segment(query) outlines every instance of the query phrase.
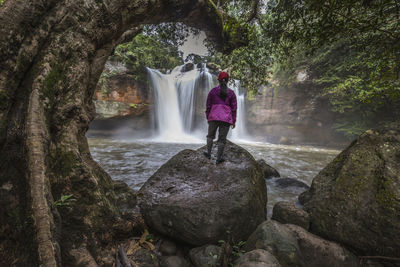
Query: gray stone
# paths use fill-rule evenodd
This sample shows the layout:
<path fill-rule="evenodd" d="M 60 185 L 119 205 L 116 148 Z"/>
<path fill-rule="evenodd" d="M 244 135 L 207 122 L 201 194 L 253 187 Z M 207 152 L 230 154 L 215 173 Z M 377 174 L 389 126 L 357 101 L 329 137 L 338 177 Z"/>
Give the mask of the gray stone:
<path fill-rule="evenodd" d="M 181 72 L 187 72 L 193 70 L 195 66 L 193 63 L 189 62 L 187 63 L 185 63 L 181 70 Z"/>
<path fill-rule="evenodd" d="M 265 180 L 257 163 L 251 155 L 244 149 L 228 141 L 225 148 L 224 156 L 226 161 L 218 165 L 204 157 L 205 146 L 196 151 L 190 150 L 183 150 L 158 169 L 154 175 L 145 183 L 138 193 L 138 200 L 144 220 L 149 227 L 163 234 L 193 245 L 200 246 L 206 244 L 215 243 L 219 240 L 227 240 L 230 234 L 234 240 L 245 240 L 266 217 L 266 208 L 267 196 Z"/>
<path fill-rule="evenodd" d="M 310 233 L 303 228 L 296 225 L 292 225 L 288 224 L 287 226 L 295 235 L 298 241 L 305 266 L 313 266 L 317 267 L 321 266 L 340 267 L 353 267 L 359 266 L 359 261 L 357 257 L 353 254 L 336 243 L 325 240 L 317 236 Z"/>
<path fill-rule="evenodd" d="M 393 126 L 378 130 L 368 130 L 354 141 L 351 145 L 340 154 L 314 178 L 310 190 L 302 196 L 304 207 L 311 215 L 311 226 L 310 231 L 316 234 L 345 245 L 361 254 L 368 255 L 378 255 L 392 257 L 400 256 L 400 126 Z"/>
<path fill-rule="evenodd" d="M 278 260 L 281 265 L 286 266 L 302 266 L 301 254 L 299 246 L 296 237 L 293 232 L 284 225 L 278 222 L 272 220 L 268 220 L 260 224 L 257 228 L 251 235 L 247 241 L 245 247 L 245 251 L 250 251 L 256 249 L 262 249 L 266 250 L 275 256 Z"/>
<path fill-rule="evenodd" d="M 265 160 L 261 159 L 260 158 L 257 162 L 261 168 L 263 172 L 263 174 L 265 178 L 276 177 L 280 177 L 280 175 L 277 170 L 272 167 L 265 162 Z"/>
<path fill-rule="evenodd" d="M 191 249 L 189 253 L 192 263 L 197 267 L 205 267 L 203 266 L 213 267 L 218 265 L 218 256 L 219 256 L 221 252 L 221 248 L 219 246 L 213 245 L 206 245 L 204 246 Z"/>
<path fill-rule="evenodd" d="M 304 189 L 306 190 L 309 189 L 309 186 L 303 182 L 299 180 L 292 178 L 280 178 L 275 181 L 275 183 L 277 186 L 282 188 L 293 187 Z"/>
<path fill-rule="evenodd" d="M 189 267 L 190 265 L 184 258 L 177 256 L 169 256 L 165 258 L 161 261 L 160 267 Z"/>
<path fill-rule="evenodd" d="M 159 250 L 162 254 L 167 256 L 174 255 L 176 254 L 177 250 L 176 244 L 173 242 L 169 240 L 163 240 L 161 243 Z"/>
<path fill-rule="evenodd" d="M 156 266 L 159 262 L 159 258 L 156 254 L 149 250 L 142 248 L 141 248 L 137 250 L 131 255 L 127 255 L 132 261 L 132 265 L 134 266 L 147 267 L 152 267 Z"/>
<path fill-rule="evenodd" d="M 273 212 L 272 219 L 284 224 L 288 223 L 300 226 L 307 230 L 309 229 L 310 219 L 310 217 L 308 213 L 302 209 L 295 206 L 295 204 L 290 202 L 281 201 L 281 202 L 276 203 L 274 207 L 273 208 Z"/>
<path fill-rule="evenodd" d="M 242 256 L 235 262 L 234 267 L 279 267 L 281 266 L 276 258 L 269 252 L 265 250 L 261 249 L 257 249 L 246 253 Z"/>

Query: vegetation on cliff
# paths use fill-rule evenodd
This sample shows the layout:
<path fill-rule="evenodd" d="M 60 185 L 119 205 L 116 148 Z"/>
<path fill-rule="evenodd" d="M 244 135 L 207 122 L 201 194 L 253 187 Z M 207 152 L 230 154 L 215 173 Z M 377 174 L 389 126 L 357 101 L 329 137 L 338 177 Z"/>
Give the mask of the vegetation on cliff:
<path fill-rule="evenodd" d="M 117 46 L 114 51 L 110 59 L 114 61 L 122 62 L 129 70 L 137 81 L 146 80 L 146 67 L 158 69 L 171 69 L 183 63 L 178 47 L 173 44 L 163 42 L 161 38 L 156 38 L 156 36 L 152 36 L 144 33 L 139 34 L 129 42 Z"/>

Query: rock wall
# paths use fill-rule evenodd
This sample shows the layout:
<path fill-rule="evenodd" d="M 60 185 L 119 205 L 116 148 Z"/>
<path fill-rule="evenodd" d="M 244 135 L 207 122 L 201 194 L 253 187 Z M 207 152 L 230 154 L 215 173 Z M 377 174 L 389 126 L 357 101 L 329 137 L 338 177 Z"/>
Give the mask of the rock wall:
<path fill-rule="evenodd" d="M 255 96 L 253 100 L 247 101 L 247 127 L 250 135 L 259 140 L 273 143 L 288 144 L 322 145 L 322 146 L 341 147 L 350 142 L 342 136 L 334 132 L 332 128 L 333 123 L 338 119 L 340 114 L 332 113 L 328 99 L 320 94 L 313 86 L 310 82 L 304 81 L 295 84 L 288 88 L 282 89 L 266 86 L 260 89 L 259 94 Z"/>
<path fill-rule="evenodd" d="M 102 86 L 98 84 L 95 92 L 94 101 L 96 108 L 96 118 L 107 118 L 116 116 L 131 115 L 141 115 L 149 110 L 149 90 L 146 81 L 137 81 L 132 78 L 132 76 L 126 73 L 122 73 L 109 77 L 106 82 L 106 85 Z"/>

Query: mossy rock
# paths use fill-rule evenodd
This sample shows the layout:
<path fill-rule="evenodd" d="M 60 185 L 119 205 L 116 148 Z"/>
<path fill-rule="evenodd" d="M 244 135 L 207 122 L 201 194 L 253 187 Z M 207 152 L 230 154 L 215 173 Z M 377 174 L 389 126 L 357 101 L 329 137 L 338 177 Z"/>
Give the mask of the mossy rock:
<path fill-rule="evenodd" d="M 301 200 L 305 203 L 305 208 L 311 215 L 311 231 L 317 234 L 344 244 L 361 254 L 368 255 L 400 256 L 400 126 L 392 126 L 379 130 L 368 130 L 358 138 L 315 177 L 309 191 L 302 195 Z"/>

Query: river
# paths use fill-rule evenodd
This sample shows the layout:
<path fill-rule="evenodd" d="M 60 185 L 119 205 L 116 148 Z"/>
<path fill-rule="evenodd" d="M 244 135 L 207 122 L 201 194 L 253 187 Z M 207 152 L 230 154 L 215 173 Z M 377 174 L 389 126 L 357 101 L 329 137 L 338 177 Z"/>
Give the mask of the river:
<path fill-rule="evenodd" d="M 197 149 L 206 144 L 198 143 L 165 143 L 150 141 L 114 139 L 112 138 L 97 138 L 88 138 L 92 156 L 108 173 L 115 180 L 121 180 L 125 182 L 134 190 L 138 190 L 151 175 L 163 164 L 180 151 L 184 149 Z M 262 143 L 238 143 L 250 152 L 256 160 L 263 159 L 270 165 L 277 169 L 281 177 L 298 179 L 309 185 L 311 184 L 313 177 L 335 157 L 341 151 L 313 147 L 301 146 L 291 146 L 277 145 Z M 278 201 L 285 200 L 297 202 L 297 195 L 303 191 L 298 188 L 281 188 L 275 185 L 275 179 L 267 180 L 268 198 L 268 214 L 271 215 L 273 205 Z"/>

